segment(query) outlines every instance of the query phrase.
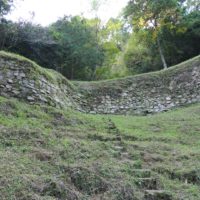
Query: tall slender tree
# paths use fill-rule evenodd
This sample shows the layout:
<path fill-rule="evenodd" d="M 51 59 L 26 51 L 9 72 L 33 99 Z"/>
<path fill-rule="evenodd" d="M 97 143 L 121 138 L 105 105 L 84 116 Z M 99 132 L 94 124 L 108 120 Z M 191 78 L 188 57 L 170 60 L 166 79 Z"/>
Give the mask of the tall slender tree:
<path fill-rule="evenodd" d="M 125 17 L 128 18 L 133 26 L 134 31 L 145 30 L 143 29 L 149 30 L 149 31 L 152 35 L 152 40 L 157 43 L 158 50 L 163 66 L 164 70 L 165 69 L 167 68 L 167 64 L 162 46 L 162 39 L 160 36 L 161 31 L 163 26 L 173 27 L 178 21 L 179 14 L 180 10 L 179 1 L 177 0 L 131 0 L 128 4 L 125 9 Z"/>

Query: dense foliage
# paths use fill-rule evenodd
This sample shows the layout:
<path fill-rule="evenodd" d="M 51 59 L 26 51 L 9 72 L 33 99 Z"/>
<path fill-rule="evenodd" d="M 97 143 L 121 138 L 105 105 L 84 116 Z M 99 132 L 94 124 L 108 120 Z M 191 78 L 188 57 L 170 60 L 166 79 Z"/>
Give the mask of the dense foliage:
<path fill-rule="evenodd" d="M 163 0 L 130 0 L 125 8 L 121 18 L 111 19 L 106 23 L 102 23 L 98 16 L 99 7 L 107 1 L 91 1 L 94 18 L 90 20 L 80 16 L 65 16 L 47 27 L 43 27 L 29 22 L 23 21 L 15 23 L 11 21 L 6 20 L 5 16 L 13 6 L 13 0 L 0 1 L 0 49 L 1 49 L 21 54 L 35 61 L 39 64 L 45 67 L 54 69 L 60 72 L 69 79 L 86 80 L 91 80 L 104 79 L 133 74 L 148 72 L 166 68 L 200 54 L 200 18 L 200 5 L 198 0 L 171 0 L 167 1 Z"/>
<path fill-rule="evenodd" d="M 197 1 L 172 0 L 166 1 L 150 0 L 146 1 L 140 0 L 135 1 L 129 1 L 124 13 L 133 33 L 131 36 L 125 49 L 124 58 L 126 66 L 134 73 L 141 73 L 159 69 L 176 64 L 189 58 L 199 54 L 200 48 L 198 44 L 200 40 L 200 12 L 197 6 Z"/>
<path fill-rule="evenodd" d="M 2 17 L 8 13 L 13 5 L 13 0 L 0 0 L 0 20 L 1 18 Z"/>
<path fill-rule="evenodd" d="M 98 42 L 96 38 L 96 33 L 93 26 L 90 25 L 89 21 L 83 18 L 77 16 L 75 17 L 65 17 L 57 22 L 50 26 L 51 34 L 58 45 L 58 49 L 57 53 L 60 59 L 59 58 L 60 63 L 61 71 L 65 76 L 71 79 L 76 78 L 87 79 L 91 79 L 94 73 L 97 66 L 101 66 L 104 58 L 102 46 Z"/>

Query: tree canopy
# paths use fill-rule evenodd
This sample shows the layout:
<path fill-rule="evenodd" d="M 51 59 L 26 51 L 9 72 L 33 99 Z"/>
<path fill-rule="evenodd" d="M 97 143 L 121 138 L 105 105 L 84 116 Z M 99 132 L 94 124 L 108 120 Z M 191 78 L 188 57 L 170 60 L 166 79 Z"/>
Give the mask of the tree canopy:
<path fill-rule="evenodd" d="M 98 10 L 107 0 L 98 1 L 91 0 L 91 5 L 94 16 L 91 20 L 80 16 L 64 16 L 46 28 L 28 21 L 13 22 L 8 20 L 4 17 L 10 10 L 13 6 L 13 0 L 0 0 L 0 49 L 17 53 L 25 56 L 45 67 L 54 69 L 60 72 L 69 79 L 84 80 L 90 80 L 105 79 L 128 75 L 141 73 L 158 70 L 169 67 L 199 54 L 200 52 L 200 35 L 200 5 L 198 0 L 130 0 L 122 13 L 121 17 L 109 19 L 106 23 L 102 22 L 98 15 Z"/>
<path fill-rule="evenodd" d="M 134 71 L 143 72 L 160 69 L 161 65 L 165 68 L 187 59 L 187 58 L 192 57 L 191 54 L 195 55 L 199 55 L 199 46 L 193 44 L 193 42 L 199 41 L 199 34 L 198 36 L 200 19 L 197 19 L 199 15 L 199 10 L 194 2 L 182 0 L 171 0 L 167 1 L 163 0 L 135 0 L 129 2 L 124 11 L 124 16 L 131 28 L 132 34 L 128 43 L 125 49 L 125 57 L 124 57 L 126 65 Z M 140 48 L 134 47 L 132 46 L 135 45 Z"/>
<path fill-rule="evenodd" d="M 8 13 L 11 9 L 11 8 L 13 5 L 13 0 L 0 0 L 0 20 L 4 15 L 8 14 Z"/>

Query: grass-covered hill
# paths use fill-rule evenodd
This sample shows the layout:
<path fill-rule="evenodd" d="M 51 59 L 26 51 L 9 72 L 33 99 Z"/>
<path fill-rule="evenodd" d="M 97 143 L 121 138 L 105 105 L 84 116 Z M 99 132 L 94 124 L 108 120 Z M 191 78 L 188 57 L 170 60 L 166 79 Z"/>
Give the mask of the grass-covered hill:
<path fill-rule="evenodd" d="M 47 106 L 30 105 L 14 99 L 9 99 L 1 97 L 0 102 L 0 200 L 7 200 L 120 200 L 170 200 L 200 200 L 200 105 L 198 104 L 164 113 L 144 117 L 82 114 L 68 109 L 62 110 Z"/>

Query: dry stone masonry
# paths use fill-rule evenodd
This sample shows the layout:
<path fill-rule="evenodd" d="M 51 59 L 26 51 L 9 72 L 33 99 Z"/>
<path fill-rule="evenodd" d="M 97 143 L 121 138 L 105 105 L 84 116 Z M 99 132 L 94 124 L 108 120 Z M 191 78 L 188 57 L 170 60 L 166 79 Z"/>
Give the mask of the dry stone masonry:
<path fill-rule="evenodd" d="M 200 56 L 192 60 L 164 71 L 153 73 L 145 74 L 137 76 L 129 77 L 122 79 L 108 81 L 96 83 L 83 83 L 79 85 L 80 89 L 80 92 L 85 93 L 86 102 L 85 110 L 92 113 L 131 114 L 145 114 L 166 111 L 172 108 L 177 107 L 188 104 L 200 102 Z"/>
<path fill-rule="evenodd" d="M 0 55 L 0 96 L 13 97 L 27 101 L 33 104 L 46 104 L 58 107 L 69 107 L 83 112 L 95 114 L 146 114 L 160 112 L 184 105 L 200 102 L 200 56 L 169 69 L 153 73 L 113 80 L 96 82 L 74 82 L 73 84 L 64 78 L 63 76 L 52 70 L 43 69 L 27 59 L 16 56 L 12 54 L 1 52 Z"/>
<path fill-rule="evenodd" d="M 52 106 L 61 107 L 68 107 L 77 108 L 79 107 L 73 99 L 74 91 L 71 84 L 63 77 L 59 74 L 54 71 L 49 70 L 45 70 L 41 68 L 34 63 L 25 59 L 21 58 L 17 58 L 11 54 L 5 55 L 0 55 L 0 95 L 7 97 L 13 97 L 27 101 L 31 104 L 47 104 Z"/>

